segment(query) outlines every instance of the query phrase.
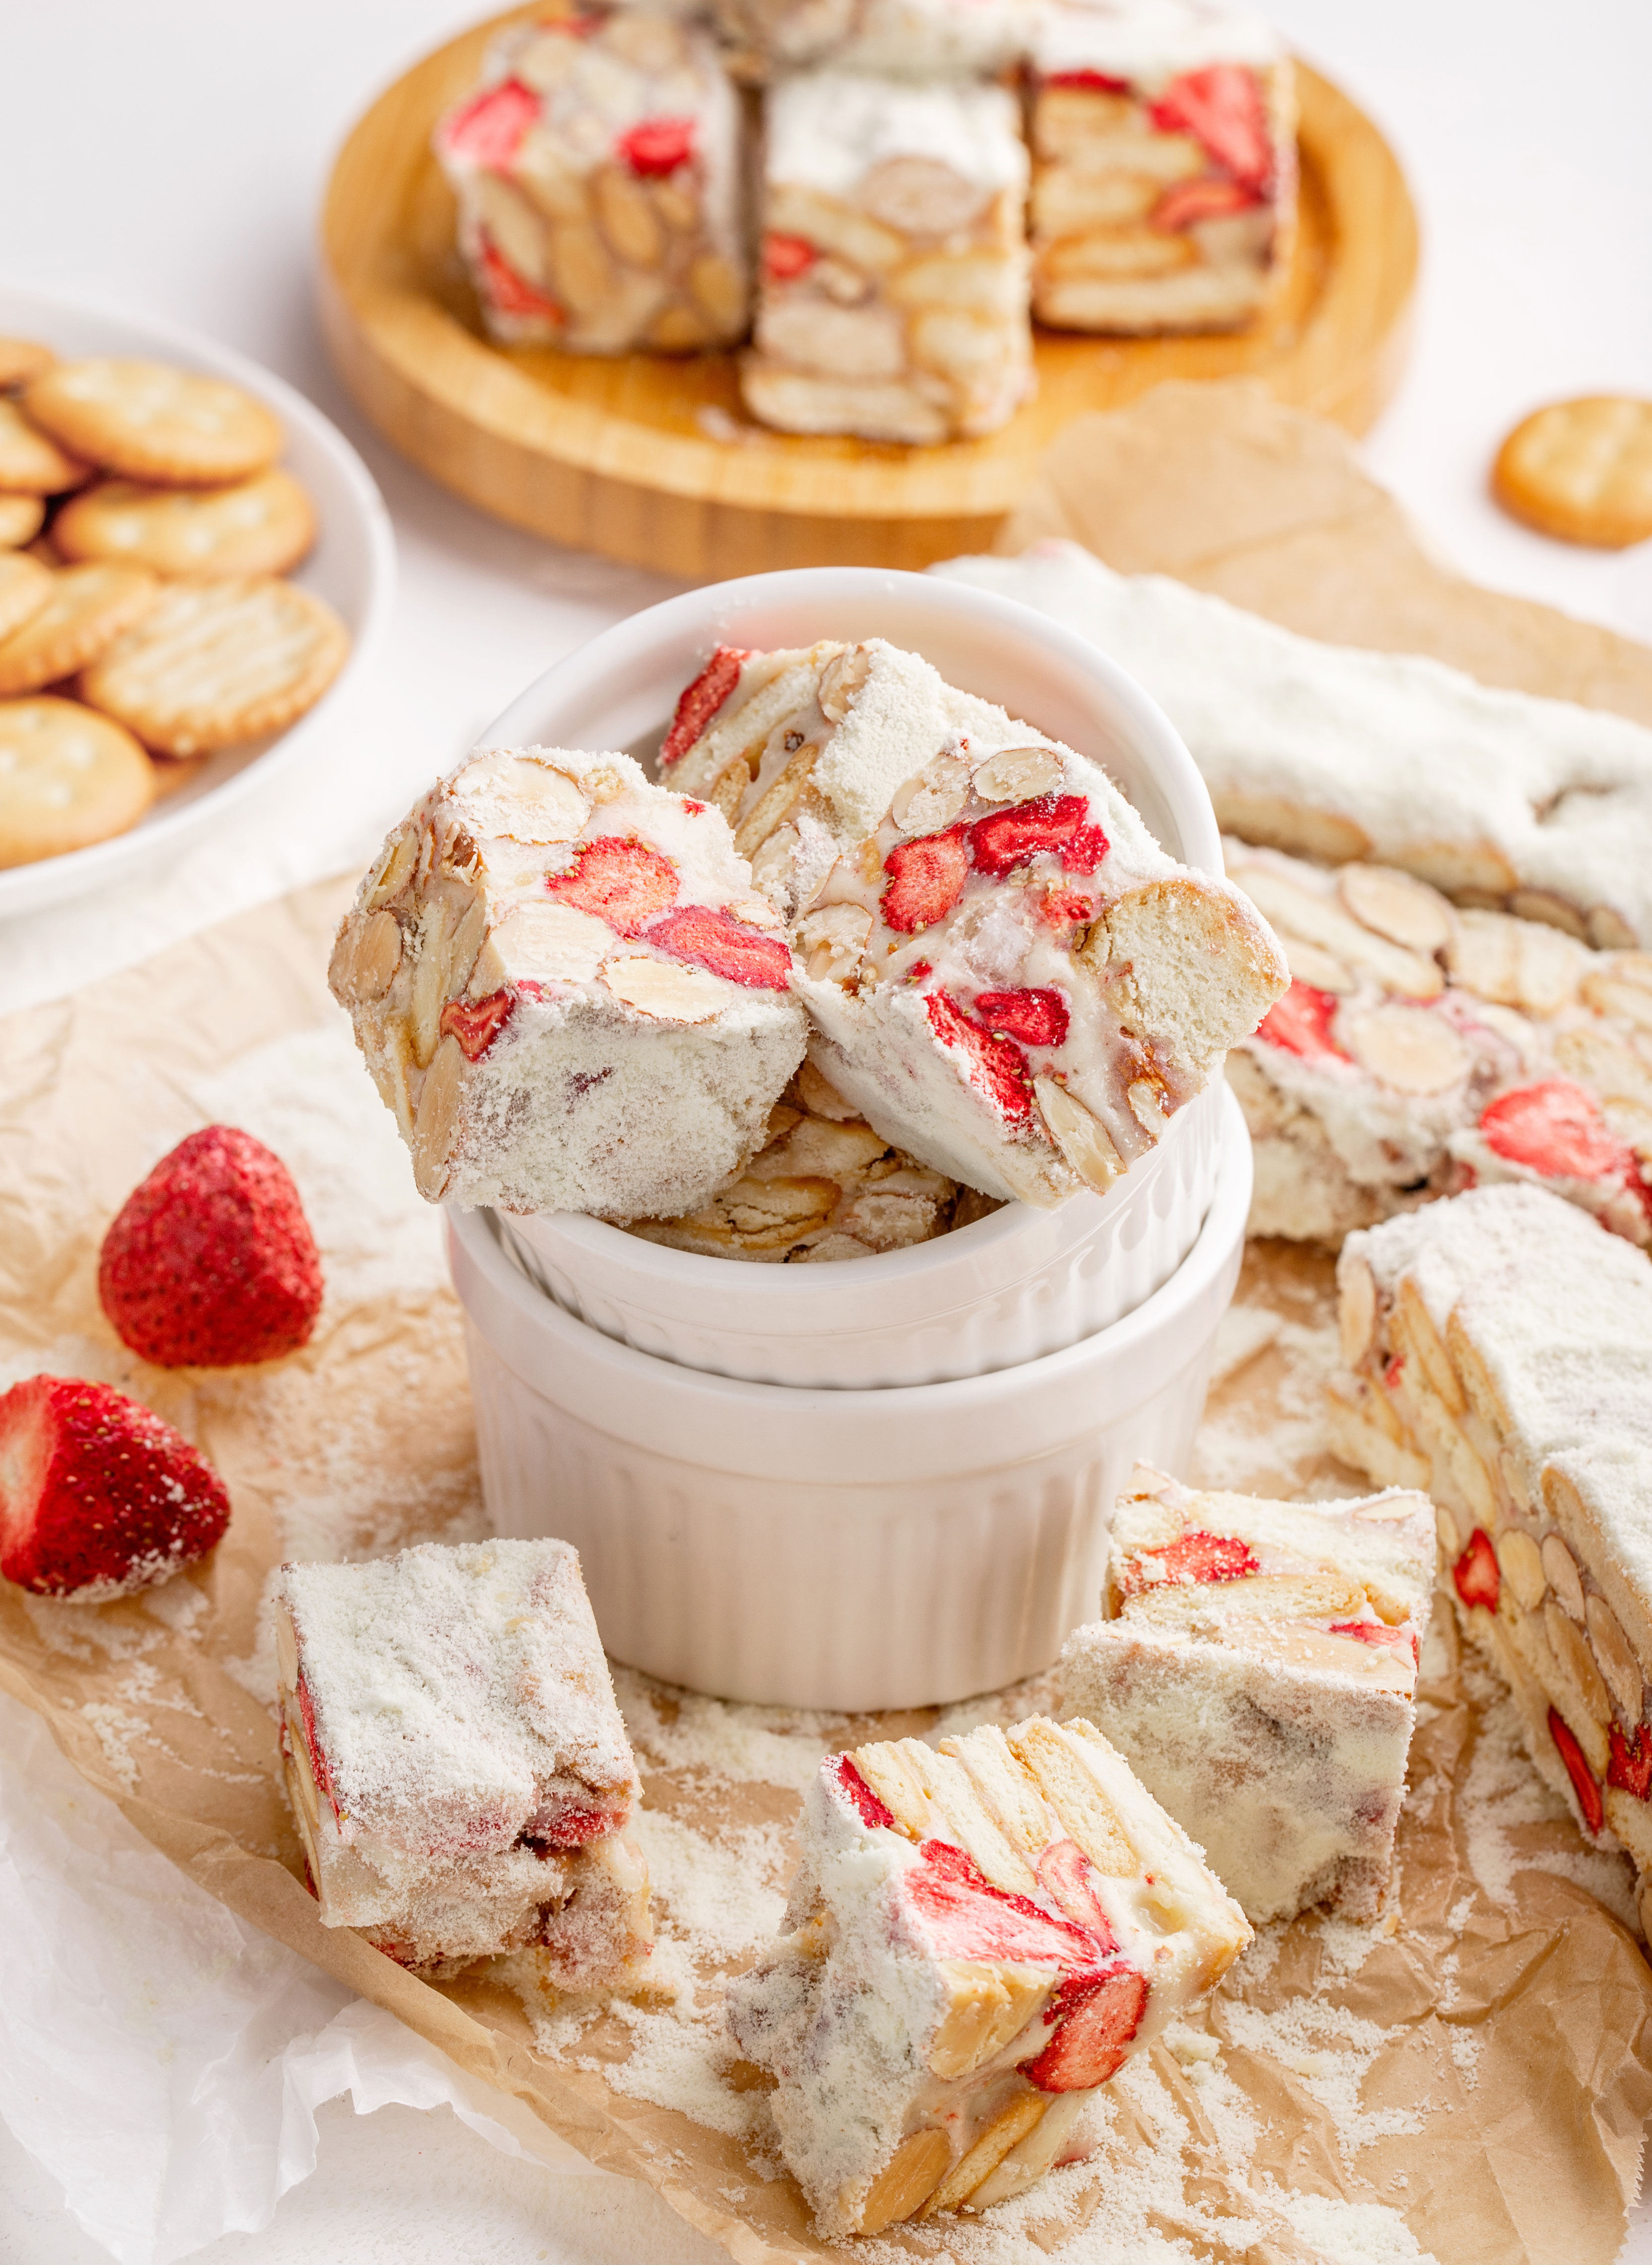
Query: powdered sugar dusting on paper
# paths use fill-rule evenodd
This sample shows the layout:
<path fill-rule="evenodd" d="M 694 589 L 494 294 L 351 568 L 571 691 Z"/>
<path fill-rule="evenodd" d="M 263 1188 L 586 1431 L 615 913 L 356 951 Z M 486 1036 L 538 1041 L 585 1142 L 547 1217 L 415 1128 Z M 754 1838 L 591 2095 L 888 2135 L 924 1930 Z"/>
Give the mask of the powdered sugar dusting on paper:
<path fill-rule="evenodd" d="M 1328 1453 L 1324 1389 L 1342 1365 L 1335 1324 L 1311 1325 L 1284 1318 L 1268 1308 L 1237 1307 L 1229 1310 L 1230 1342 L 1237 1355 L 1226 1374 L 1235 1376 L 1269 1349 L 1284 1356 L 1272 1392 L 1269 1422 L 1258 1423 L 1255 1410 L 1245 1402 L 1206 1416 L 1197 1437 L 1190 1482 L 1197 1487 L 1246 1492 L 1276 1490 L 1280 1470 L 1305 1469 Z M 1345 1486 L 1332 1482 L 1290 1489 L 1306 1497 L 1349 1491 Z"/>

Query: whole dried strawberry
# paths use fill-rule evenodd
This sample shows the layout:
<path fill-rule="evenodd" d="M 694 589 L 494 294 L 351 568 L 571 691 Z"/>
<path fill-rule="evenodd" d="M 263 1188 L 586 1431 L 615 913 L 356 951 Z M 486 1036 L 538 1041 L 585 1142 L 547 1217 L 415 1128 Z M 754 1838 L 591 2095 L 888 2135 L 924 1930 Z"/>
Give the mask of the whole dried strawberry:
<path fill-rule="evenodd" d="M 93 1603 L 152 1585 L 214 1548 L 228 1525 L 231 1508 L 222 1482 L 181 1434 L 143 1406 L 98 1383 L 40 1374 L 0 1396 L 0 1575 L 37 1593 Z"/>
<path fill-rule="evenodd" d="M 99 1295 L 106 1316 L 128 1348 L 161 1366 L 227 1366 L 273 1359 L 299 1349 L 309 1339 L 321 1305 L 324 1284 L 318 1254 L 295 1184 L 281 1162 L 244 1131 L 215 1125 L 188 1137 L 164 1157 L 129 1197 L 105 1237 L 99 1266 Z"/>

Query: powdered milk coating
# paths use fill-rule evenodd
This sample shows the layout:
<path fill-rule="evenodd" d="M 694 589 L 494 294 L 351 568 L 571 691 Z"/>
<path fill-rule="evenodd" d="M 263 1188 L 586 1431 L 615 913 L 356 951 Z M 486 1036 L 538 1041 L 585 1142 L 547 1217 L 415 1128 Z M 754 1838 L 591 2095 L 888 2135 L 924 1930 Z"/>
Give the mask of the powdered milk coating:
<path fill-rule="evenodd" d="M 1174 76 L 1226 62 L 1265 68 L 1283 55 L 1283 42 L 1277 29 L 1261 16 L 1242 8 L 1203 4 L 1201 0 L 1050 0 L 1030 16 L 1029 53 L 1035 70 L 1047 76 L 1087 69 L 1156 91 Z"/>
<path fill-rule="evenodd" d="M 1393 1489 L 1370 1499 L 1307 1505 L 1193 1490 L 1142 1465 L 1114 1514 L 1104 1620 L 1075 1631 L 1062 1654 L 1062 1706 L 1091 1719 L 1120 1747 L 1146 1787 L 1204 1846 L 1210 1861 L 1254 1923 L 1287 1918 L 1320 1903 L 1357 1920 L 1377 1917 L 1386 1894 L 1412 1729 L 1416 1655 L 1427 1619 L 1436 1558 L 1432 1507 L 1420 1493 Z"/>
<path fill-rule="evenodd" d="M 341 927 L 329 979 L 412 1154 L 417 1184 L 427 1198 L 523 1212 L 571 1210 L 613 1217 L 668 1216 L 695 1207 L 743 1167 L 763 1140 L 769 1112 L 804 1052 L 805 1018 L 787 991 L 793 963 L 776 920 L 716 811 L 651 785 L 630 757 L 535 748 L 479 751 L 432 790 L 389 839 Z"/>
<path fill-rule="evenodd" d="M 714 0 L 714 16 L 719 33 L 732 50 L 733 67 L 743 78 L 754 79 L 826 64 L 873 76 L 913 80 L 990 76 L 1014 63 L 1023 48 L 1037 0 Z"/>
<path fill-rule="evenodd" d="M 854 71 L 829 70 L 801 73 L 779 84 L 768 98 L 766 169 L 770 180 L 804 184 L 838 197 L 849 197 L 871 168 L 893 157 L 934 160 L 984 190 L 1023 187 L 1029 166 L 1019 135 L 1014 99 L 1005 90 L 989 86 L 938 86 L 888 82 Z"/>

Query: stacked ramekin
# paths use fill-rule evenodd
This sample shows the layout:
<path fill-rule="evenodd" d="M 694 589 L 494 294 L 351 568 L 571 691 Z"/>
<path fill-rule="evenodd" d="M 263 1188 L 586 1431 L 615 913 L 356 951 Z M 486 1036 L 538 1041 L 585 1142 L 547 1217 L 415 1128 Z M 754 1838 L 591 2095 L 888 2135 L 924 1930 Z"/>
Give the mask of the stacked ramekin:
<path fill-rule="evenodd" d="M 1239 1109 L 1219 1081 L 1113 1190 L 1042 1213 L 1017 1204 L 915 1249 L 821 1265 L 763 1266 L 673 1251 L 587 1218 L 449 1213 L 449 1260 L 465 1312 L 484 1494 L 502 1533 L 560 1535 L 576 1545 L 609 1654 L 671 1681 L 746 1701 L 861 1711 L 953 1701 L 1037 1671 L 1099 1604 L 1111 1504 L 1136 1459 L 1184 1468 L 1202 1409 L 1214 1333 L 1237 1278 L 1250 1191 L 1249 1146 Z M 1211 874 L 1222 870 L 1215 818 L 1192 761 L 1158 709 L 1097 651 L 1027 608 L 958 583 L 871 570 L 823 569 L 774 574 L 695 591 L 622 623 L 542 678 L 490 728 L 484 745 L 623 748 L 651 759 L 678 694 L 719 642 L 759 649 L 877 636 L 923 654 L 948 678 L 1102 762 L 1170 854 Z"/>

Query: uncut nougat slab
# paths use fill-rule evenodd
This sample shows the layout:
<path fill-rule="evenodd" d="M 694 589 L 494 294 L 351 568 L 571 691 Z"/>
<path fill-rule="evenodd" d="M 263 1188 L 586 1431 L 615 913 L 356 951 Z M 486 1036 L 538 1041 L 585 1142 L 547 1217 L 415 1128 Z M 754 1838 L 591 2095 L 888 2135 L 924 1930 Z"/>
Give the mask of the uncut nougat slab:
<path fill-rule="evenodd" d="M 916 84 L 821 70 L 783 78 L 765 97 L 761 269 L 753 347 L 741 361 L 742 397 L 754 417 L 783 431 L 924 443 L 985 433 L 1005 422 L 1031 389 L 1027 255 L 1022 225 L 1028 165 L 1015 98 L 1003 88 L 950 83 Z"/>
<path fill-rule="evenodd" d="M 479 750 L 437 783 L 389 838 L 340 927 L 328 975 L 381 1093 L 396 1115 L 426 1198 L 520 1212 L 571 1211 L 620 1218 L 672 1215 L 705 1201 L 763 1145 L 770 1111 L 804 1053 L 805 1016 L 788 991 L 794 964 L 777 918 L 760 894 L 719 812 L 653 785 L 629 756 L 531 748 Z"/>
<path fill-rule="evenodd" d="M 635 1977 L 652 1944 L 646 1863 L 627 1828 L 641 1792 L 574 1550 L 558 1540 L 507 1540 L 451 1548 L 426 1543 L 365 1564 L 287 1564 L 275 1610 L 284 1777 L 325 1926 L 355 1927 L 399 1964 L 447 1975 L 477 1959 L 515 1953 L 528 1971 L 569 1987 L 606 1987 Z"/>
<path fill-rule="evenodd" d="M 1384 1480 L 1402 1457 L 1435 1499 L 1451 1594 L 1464 1631 L 1513 1689 L 1533 1760 L 1593 1839 L 1627 1847 L 1641 1872 L 1643 1924 L 1652 1919 L 1652 1731 L 1647 1707 L 1652 1634 L 1652 1260 L 1561 1198 L 1533 1187 L 1479 1189 L 1349 1238 L 1337 1265 L 1343 1351 L 1350 1370 L 1331 1397 L 1334 1451 Z"/>
<path fill-rule="evenodd" d="M 442 119 L 434 148 L 458 200 L 458 238 L 489 331 L 505 342 L 548 344 L 586 353 L 685 351 L 731 345 L 747 327 L 740 108 L 710 35 L 665 10 L 637 7 L 535 21 L 510 27 L 490 47 L 481 88 Z"/>
<path fill-rule="evenodd" d="M 1412 1731 L 1417 1657 L 1429 1613 L 1437 1557 L 1433 1508 L 1423 1494 L 1396 1489 L 1358 1501 L 1292 1503 L 1191 1489 L 1143 1465 L 1114 1511 L 1103 1620 L 1074 1631 L 1061 1656 L 1062 1705 L 1097 1724 L 1155 1799 L 1192 1835 L 1253 1924 L 1284 1919 L 1321 1903 L 1359 1921 L 1378 1917 L 1387 1892 Z"/>
<path fill-rule="evenodd" d="M 1190 0 L 1052 0 L 1037 12 L 1030 37 L 1030 131 L 1033 157 L 1030 218 L 1034 311 L 1040 321 L 1063 329 L 1132 333 L 1229 329 L 1254 319 L 1272 298 L 1287 268 L 1294 228 L 1296 176 L 1292 72 L 1277 31 L 1247 11 Z"/>
<path fill-rule="evenodd" d="M 667 782 L 726 811 L 758 885 L 789 919 L 800 968 L 793 982 L 815 1025 L 811 1060 L 877 1132 L 940 1172 L 991 1196 L 1049 1206 L 1083 1189 L 1103 1190 L 1150 1150 L 1284 987 L 1287 973 L 1270 931 L 1236 889 L 1175 863 L 1098 767 L 979 698 L 956 691 L 921 658 L 876 639 L 763 654 L 721 649 L 682 697 L 661 758 Z"/>
<path fill-rule="evenodd" d="M 869 1745 L 825 1760 L 804 1807 L 802 1855 L 779 1942 L 729 1990 L 730 2021 L 741 2051 L 777 2079 L 772 2106 L 783 2153 L 827 2238 L 986 2207 L 1030 2188 L 1062 2154 L 1088 2097 L 1218 1981 L 1250 1937 L 1244 1917 L 1183 1831 L 1146 1793 L 1115 1751 L 1089 1723 L 1033 1718 L 1008 1731 L 985 1727 L 931 1749 L 914 1738 Z"/>

